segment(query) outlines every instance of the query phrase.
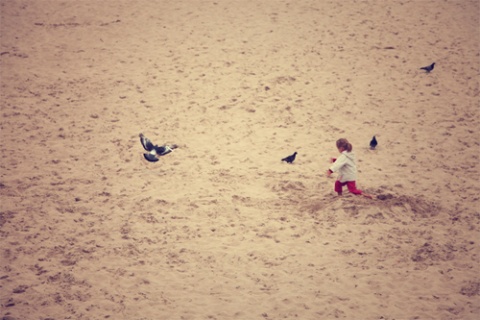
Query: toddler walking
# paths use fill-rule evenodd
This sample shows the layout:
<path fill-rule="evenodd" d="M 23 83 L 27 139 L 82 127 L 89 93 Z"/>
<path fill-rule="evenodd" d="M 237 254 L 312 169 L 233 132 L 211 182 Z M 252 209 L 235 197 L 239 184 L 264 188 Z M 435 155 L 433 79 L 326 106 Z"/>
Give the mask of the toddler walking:
<path fill-rule="evenodd" d="M 329 177 L 333 172 L 338 172 L 338 177 L 334 188 L 335 192 L 337 192 L 339 196 L 342 195 L 343 186 L 347 185 L 348 190 L 352 193 L 356 195 L 362 195 L 368 198 L 373 198 L 373 196 L 369 194 L 365 193 L 360 190 L 356 189 L 356 179 L 357 171 L 355 161 L 355 155 L 352 150 L 353 150 L 353 146 L 349 143 L 347 139 L 342 138 L 342 139 L 337 140 L 336 145 L 338 149 L 341 154 L 337 159 L 333 158 L 331 160 L 333 164 L 326 173 Z"/>

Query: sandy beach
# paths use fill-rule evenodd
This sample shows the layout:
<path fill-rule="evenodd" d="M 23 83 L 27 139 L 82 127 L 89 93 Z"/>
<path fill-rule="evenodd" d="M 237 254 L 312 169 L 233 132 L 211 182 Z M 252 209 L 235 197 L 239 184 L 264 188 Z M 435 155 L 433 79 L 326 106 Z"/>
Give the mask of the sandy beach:
<path fill-rule="evenodd" d="M 188 0 L 120 1 L 0 0 L 0 115 L 0 320 L 118 319 L 159 320 L 384 319 L 474 320 L 480 316 L 480 219 L 479 144 L 480 2 L 476 0 L 337 1 L 317 0 Z M 375 196 L 373 200 L 346 192 L 339 198 L 334 191 L 335 175 L 326 177 L 330 158 L 339 156 L 335 143 L 340 138 L 348 138 L 357 157 L 358 187 Z M 145 161 L 138 134 L 142 133 L 157 144 L 178 144 L 178 148 L 155 163 Z M 280 160 L 296 151 L 298 155 L 291 165 Z M 379 142 L 375 151 L 368 147 L 373 135 Z M 419 68 L 436 63 L 430 74 Z"/>

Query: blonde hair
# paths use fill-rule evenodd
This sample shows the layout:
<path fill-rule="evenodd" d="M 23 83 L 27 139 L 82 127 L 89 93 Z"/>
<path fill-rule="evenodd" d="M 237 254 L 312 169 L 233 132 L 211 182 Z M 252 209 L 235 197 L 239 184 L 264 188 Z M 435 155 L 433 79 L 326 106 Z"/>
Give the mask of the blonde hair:
<path fill-rule="evenodd" d="M 338 140 L 337 139 L 336 144 L 337 148 L 342 148 L 348 152 L 351 152 L 353 149 L 353 147 L 351 143 L 349 143 L 347 139 L 343 138 L 342 138 Z"/>

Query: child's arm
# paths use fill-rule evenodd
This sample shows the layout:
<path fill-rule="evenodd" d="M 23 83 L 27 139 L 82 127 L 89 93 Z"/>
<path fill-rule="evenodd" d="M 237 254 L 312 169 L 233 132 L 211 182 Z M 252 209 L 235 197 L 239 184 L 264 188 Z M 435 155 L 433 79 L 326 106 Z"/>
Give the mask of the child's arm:
<path fill-rule="evenodd" d="M 336 159 L 332 166 L 329 168 L 332 172 L 336 172 L 337 171 L 343 166 L 344 166 L 347 161 L 347 157 L 343 155 L 340 155 L 340 157 Z"/>
<path fill-rule="evenodd" d="M 329 178 L 333 172 L 331 169 L 328 169 L 326 173 Z M 335 163 L 337 159 L 338 158 L 330 158 L 331 163 Z"/>

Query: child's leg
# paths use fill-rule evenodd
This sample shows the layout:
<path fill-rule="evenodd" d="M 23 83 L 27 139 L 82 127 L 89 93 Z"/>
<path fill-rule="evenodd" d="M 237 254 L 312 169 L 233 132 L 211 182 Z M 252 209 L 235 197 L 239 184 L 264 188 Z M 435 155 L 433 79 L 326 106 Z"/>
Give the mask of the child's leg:
<path fill-rule="evenodd" d="M 338 194 L 338 195 L 342 195 L 342 186 L 345 184 L 343 184 L 339 181 L 337 180 L 335 183 L 335 189 L 334 187 L 335 192 L 339 193 Z"/>
<path fill-rule="evenodd" d="M 356 182 L 354 181 L 349 181 L 345 184 L 347 184 L 347 187 L 350 192 L 356 195 L 361 195 L 362 193 L 362 191 L 357 189 L 356 186 Z"/>
<path fill-rule="evenodd" d="M 368 194 L 361 191 L 356 188 L 356 182 L 354 181 L 350 181 L 346 183 L 349 191 L 354 194 L 357 195 L 362 195 L 368 198 L 372 199 L 373 197 L 373 195 Z"/>

